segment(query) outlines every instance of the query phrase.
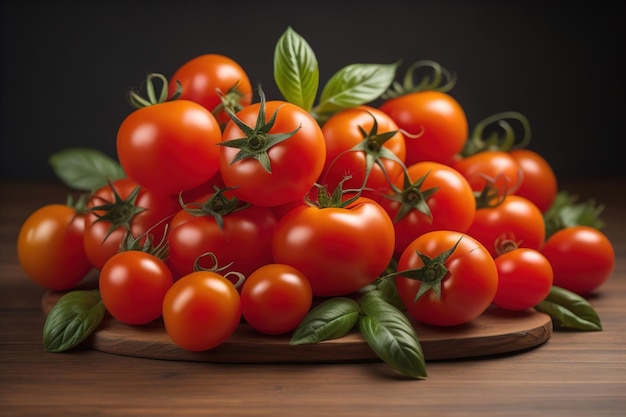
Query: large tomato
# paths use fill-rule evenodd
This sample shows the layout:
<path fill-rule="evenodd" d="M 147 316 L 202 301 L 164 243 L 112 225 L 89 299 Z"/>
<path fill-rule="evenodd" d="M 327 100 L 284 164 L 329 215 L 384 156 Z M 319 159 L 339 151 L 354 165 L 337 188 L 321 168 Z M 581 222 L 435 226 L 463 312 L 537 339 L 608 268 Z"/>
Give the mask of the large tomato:
<path fill-rule="evenodd" d="M 406 149 L 405 144 L 405 139 L 395 122 L 388 115 L 373 107 L 363 105 L 336 113 L 327 120 L 322 127 L 326 145 L 326 160 L 323 171 L 318 182 L 326 185 L 333 190 L 349 174 L 349 179 L 343 183 L 344 189 L 358 189 L 365 188 L 360 195 L 378 200 L 390 189 L 389 183 L 403 172 Z"/>
<path fill-rule="evenodd" d="M 179 98 L 193 101 L 201 105 L 213 113 L 221 124 L 227 123 L 230 119 L 224 108 L 222 97 L 229 108 L 235 112 L 250 104 L 252 99 L 252 87 L 248 76 L 242 66 L 230 57 L 219 54 L 212 53 L 197 56 L 182 64 L 169 79 L 169 97 L 173 96 L 177 89 L 177 82 L 182 86 L 182 92 Z"/>
<path fill-rule="evenodd" d="M 395 236 L 393 223 L 380 204 L 363 196 L 344 207 L 297 206 L 282 217 L 277 226 L 272 245 L 273 256 L 276 263 L 287 264 L 299 270 L 308 278 L 315 296 L 337 296 L 353 293 L 370 284 L 386 269 L 393 255 Z"/>
<path fill-rule="evenodd" d="M 508 152 L 516 160 L 522 173 L 522 180 L 520 185 L 515 194 L 525 197 L 534 202 L 541 211 L 545 213 L 550 208 L 556 197 L 558 190 L 558 183 L 555 173 L 547 160 L 542 156 L 536 152 L 528 149 L 516 149 Z"/>
<path fill-rule="evenodd" d="M 452 326 L 467 323 L 481 315 L 491 304 L 497 291 L 498 274 L 494 259 L 482 244 L 468 235 L 458 232 L 440 230 L 426 233 L 411 242 L 400 256 L 397 267 L 399 275 L 395 279 L 399 295 L 407 309 L 408 314 L 418 321 L 437 326 Z"/>
<path fill-rule="evenodd" d="M 469 128 L 467 118 L 464 110 L 457 100 L 449 94 L 444 92 L 431 90 L 411 92 L 394 98 L 388 99 L 379 106 L 380 110 L 389 115 L 406 134 L 406 156 L 405 163 L 409 165 L 421 161 L 431 161 L 443 163 L 447 163 L 463 149 L 467 140 Z"/>
<path fill-rule="evenodd" d="M 309 192 L 321 173 L 325 162 L 326 148 L 323 134 L 317 122 L 308 112 L 296 105 L 282 101 L 271 101 L 266 103 L 261 95 L 261 102 L 248 106 L 236 114 L 237 122 L 231 120 L 224 128 L 220 157 L 220 172 L 226 187 L 233 188 L 233 194 L 241 200 L 260 206 L 278 206 L 301 198 Z"/>
<path fill-rule="evenodd" d="M 84 215 L 78 212 L 74 207 L 63 204 L 48 204 L 31 213 L 21 226 L 17 240 L 17 252 L 19 263 L 31 280 L 45 288 L 52 290 L 67 290 L 72 288 L 81 281 L 91 268 L 91 263 L 86 255 L 83 243 L 83 238 L 85 227 L 85 220 Z"/>
<path fill-rule="evenodd" d="M 490 186 L 498 191 L 500 195 L 509 194 L 514 193 L 519 187 L 523 179 L 523 172 L 516 160 L 509 152 L 498 150 L 485 150 L 466 157 L 454 159 L 450 164 L 466 178 L 474 191 L 479 192 L 483 191 L 486 186 Z"/>

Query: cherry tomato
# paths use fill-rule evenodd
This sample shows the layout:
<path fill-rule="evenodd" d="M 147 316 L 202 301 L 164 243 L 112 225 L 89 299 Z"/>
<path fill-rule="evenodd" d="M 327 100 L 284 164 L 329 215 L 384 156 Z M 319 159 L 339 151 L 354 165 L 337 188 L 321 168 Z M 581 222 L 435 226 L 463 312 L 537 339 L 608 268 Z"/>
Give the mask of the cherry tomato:
<path fill-rule="evenodd" d="M 550 291 L 553 283 L 553 271 L 549 260 L 539 251 L 527 248 L 517 248 L 501 254 L 494 259 L 498 270 L 498 287 L 493 302 L 498 307 L 509 310 L 520 311 L 533 307 L 546 298 Z"/>
<path fill-rule="evenodd" d="M 21 226 L 17 240 L 17 252 L 19 263 L 30 279 L 39 285 L 50 290 L 67 290 L 72 288 L 81 281 L 91 268 L 91 263 L 86 255 L 83 243 L 83 237 L 85 226 L 84 215 L 78 213 L 74 207 L 62 204 L 48 204 L 31 213 Z"/>
<path fill-rule="evenodd" d="M 163 301 L 163 308 L 162 315 L 166 332 L 177 346 L 190 351 L 200 351 L 212 349 L 220 345 L 232 335 L 239 325 L 241 320 L 241 303 L 238 291 L 230 280 L 216 272 L 201 270 L 192 272 L 176 281 L 167 292 Z"/>
<path fill-rule="evenodd" d="M 490 185 L 498 190 L 501 195 L 514 193 L 519 187 L 523 179 L 523 173 L 515 158 L 509 152 L 498 150 L 485 150 L 469 156 L 455 159 L 451 162 L 451 166 L 461 173 L 468 181 L 474 191 L 478 192 L 483 191 L 486 185 Z"/>
<path fill-rule="evenodd" d="M 99 280 L 99 287 L 103 303 L 108 312 L 119 321 L 126 324 L 135 325 L 147 324 L 161 317 L 163 300 L 167 291 L 173 283 L 172 273 L 163 261 L 156 256 L 146 252 L 135 250 L 128 250 L 116 254 L 105 263 L 100 273 Z"/>
<path fill-rule="evenodd" d="M 522 181 L 515 194 L 525 197 L 535 203 L 540 210 L 545 213 L 551 206 L 555 199 L 558 191 L 558 183 L 554 172 L 548 161 L 536 152 L 528 149 L 517 149 L 509 152 L 517 162 L 522 172 Z"/>
<path fill-rule="evenodd" d="M 601 286 L 612 274 L 615 264 L 615 253 L 613 245 L 606 235 L 598 229 L 583 225 L 567 227 L 558 231 L 548 238 L 541 252 L 549 259 L 554 271 L 554 285 L 558 286 L 581 295 L 588 295 Z"/>
<path fill-rule="evenodd" d="M 199 104 L 188 100 L 181 99 L 151 105 L 137 109 L 131 113 L 122 121 L 117 134 L 117 154 L 121 165 L 128 177 L 144 187 L 165 194 L 178 194 L 183 191 L 196 187 L 212 178 L 219 169 L 219 147 L 215 145 L 221 141 L 220 125 L 210 111 Z"/>
<path fill-rule="evenodd" d="M 387 267 L 393 254 L 395 235 L 393 223 L 382 207 L 373 200 L 363 197 L 344 207 L 336 207 L 298 206 L 284 215 L 278 223 L 272 244 L 274 262 L 289 265 L 300 271 L 308 278 L 315 296 L 336 296 L 350 294 L 373 282 Z"/>
<path fill-rule="evenodd" d="M 227 102 L 235 112 L 250 104 L 252 99 L 252 89 L 249 77 L 241 65 L 231 58 L 220 54 L 203 54 L 190 59 L 179 67 L 169 79 L 169 97 L 173 95 L 177 88 L 177 81 L 182 87 L 182 92 L 179 98 L 196 102 L 212 112 L 221 124 L 227 123 L 230 119 L 228 115 L 223 109 L 222 100 L 218 91 L 222 93 Z"/>
<path fill-rule="evenodd" d="M 497 291 L 498 274 L 494 259 L 480 242 L 468 235 L 458 232 L 441 230 L 425 233 L 409 244 L 398 260 L 398 271 L 421 270 L 422 280 L 406 277 L 410 274 L 401 274 L 396 277 L 396 285 L 399 295 L 407 309 L 407 313 L 417 321 L 438 326 L 453 326 L 467 323 L 481 315 L 491 304 Z M 449 250 L 453 251 L 443 260 L 435 259 Z M 427 256 L 431 261 L 424 262 L 423 255 Z M 424 292 L 416 299 L 418 291 Z"/>
<path fill-rule="evenodd" d="M 311 306 L 313 298 L 311 285 L 306 277 L 298 270 L 288 265 L 278 264 L 267 264 L 254 271 L 245 281 L 241 290 L 241 298 L 242 314 L 245 321 L 261 333 L 272 335 L 283 334 L 293 330 L 307 314 Z"/>
<path fill-rule="evenodd" d="M 457 100 L 447 93 L 431 90 L 410 93 L 386 100 L 379 106 L 380 110 L 389 115 L 406 134 L 406 155 L 405 164 L 409 165 L 421 161 L 433 161 L 447 164 L 451 159 L 463 149 L 467 140 L 469 128 L 467 118 L 464 110 Z M 415 135 L 421 135 L 418 137 L 411 137 Z"/>

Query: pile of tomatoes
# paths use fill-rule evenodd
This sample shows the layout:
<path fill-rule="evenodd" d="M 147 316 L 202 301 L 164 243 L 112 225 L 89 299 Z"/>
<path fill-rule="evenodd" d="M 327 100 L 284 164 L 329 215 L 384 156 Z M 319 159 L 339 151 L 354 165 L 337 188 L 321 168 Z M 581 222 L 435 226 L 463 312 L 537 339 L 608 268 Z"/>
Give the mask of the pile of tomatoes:
<path fill-rule="evenodd" d="M 267 336 L 292 332 L 320 299 L 354 295 L 381 279 L 392 280 L 409 316 L 431 325 L 452 326 L 469 322 L 492 306 L 512 310 L 530 309 L 545 299 L 555 284 L 583 296 L 598 288 L 613 272 L 614 252 L 610 242 L 597 227 L 575 224 L 549 229 L 546 217 L 558 197 L 558 184 L 549 162 L 524 146 L 481 137 L 488 125 L 504 126 L 504 136 L 510 135 L 511 120 L 526 122 L 520 114 L 504 113 L 471 132 L 463 107 L 449 93 L 450 85 L 394 84 L 384 76 L 378 94 L 344 104 L 329 99 L 324 106 L 313 107 L 313 98 L 296 102 L 287 98 L 267 100 L 260 85 L 254 89 L 245 70 L 229 56 L 207 53 L 182 64 L 169 78 L 151 73 L 145 84 L 146 98 L 135 91 L 129 96 L 135 108 L 120 124 L 116 140 L 119 167 L 101 172 L 102 182 L 73 204 L 43 206 L 24 221 L 18 239 L 18 258 L 28 276 L 48 290 L 72 291 L 90 270 L 99 270 L 98 290 L 107 312 L 122 323 L 140 325 L 161 319 L 174 344 L 197 352 L 219 346 L 244 322 Z M 78 150 L 71 157 L 95 159 L 84 170 L 97 171 L 104 159 Z M 316 82 L 315 69 L 305 73 L 295 90 Z M 410 71 L 427 67 L 444 76 L 436 63 L 422 61 Z M 282 91 L 294 91 L 286 76 L 276 81 Z M 375 80 L 382 66 L 358 75 Z M 334 96 L 330 85 L 321 96 Z M 68 160 L 56 166 L 61 175 Z M 396 65 L 384 67 L 395 75 Z"/>

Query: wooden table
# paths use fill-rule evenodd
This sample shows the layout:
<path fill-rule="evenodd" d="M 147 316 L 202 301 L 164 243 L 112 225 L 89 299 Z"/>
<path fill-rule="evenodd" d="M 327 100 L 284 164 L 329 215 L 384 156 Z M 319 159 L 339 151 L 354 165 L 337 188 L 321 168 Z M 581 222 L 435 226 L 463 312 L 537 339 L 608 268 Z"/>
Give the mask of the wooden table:
<path fill-rule="evenodd" d="M 34 285 L 23 273 L 16 259 L 15 243 L 20 224 L 36 208 L 49 202 L 64 202 L 65 190 L 56 184 L 0 183 L 0 416 L 169 416 L 215 415 L 220 416 L 365 416 L 388 417 L 404 415 L 559 416 L 622 416 L 626 407 L 626 215 L 626 178 L 562 182 L 561 187 L 577 193 L 583 198 L 593 197 L 606 205 L 603 217 L 607 224 L 604 230 L 614 244 L 617 256 L 614 274 L 600 290 L 589 299 L 603 320 L 603 332 L 555 332 L 546 343 L 527 351 L 480 359 L 427 362 L 428 380 L 409 380 L 401 377 L 381 362 L 324 364 L 220 364 L 143 359 L 109 354 L 85 348 L 59 354 L 44 352 L 41 339 L 44 317 L 39 304 L 45 290 Z"/>

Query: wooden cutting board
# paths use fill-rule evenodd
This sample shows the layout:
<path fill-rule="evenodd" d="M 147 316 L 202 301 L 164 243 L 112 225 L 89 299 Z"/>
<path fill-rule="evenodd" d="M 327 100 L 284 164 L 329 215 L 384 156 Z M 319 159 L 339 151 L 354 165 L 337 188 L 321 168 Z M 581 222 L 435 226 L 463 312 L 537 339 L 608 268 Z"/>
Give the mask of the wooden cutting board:
<path fill-rule="evenodd" d="M 243 322 L 233 335 L 219 347 L 204 352 L 190 352 L 176 346 L 166 333 L 162 321 L 158 320 L 147 325 L 133 326 L 123 324 L 108 315 L 96 331 L 81 344 L 106 353 L 153 359 L 229 363 L 258 363 L 351 362 L 379 360 L 358 332 L 354 331 L 344 337 L 315 344 L 290 346 L 290 334 L 276 336 L 262 335 Z M 451 328 L 435 327 L 413 322 L 426 360 L 438 360 L 468 358 L 523 351 L 541 345 L 552 336 L 552 322 L 549 316 L 531 309 L 521 312 L 510 312 L 493 307 L 472 322 Z M 42 309 L 46 315 L 64 293 L 58 292 L 47 292 L 42 299 Z"/>

